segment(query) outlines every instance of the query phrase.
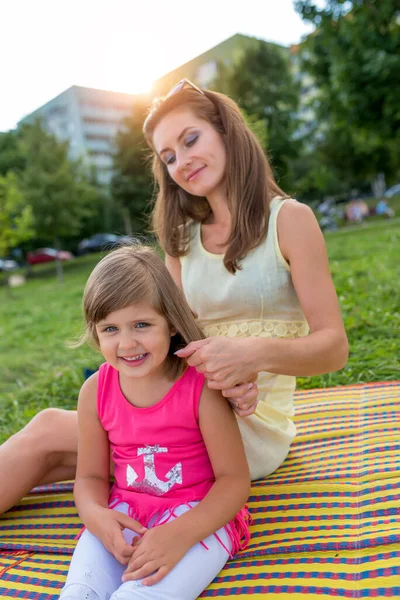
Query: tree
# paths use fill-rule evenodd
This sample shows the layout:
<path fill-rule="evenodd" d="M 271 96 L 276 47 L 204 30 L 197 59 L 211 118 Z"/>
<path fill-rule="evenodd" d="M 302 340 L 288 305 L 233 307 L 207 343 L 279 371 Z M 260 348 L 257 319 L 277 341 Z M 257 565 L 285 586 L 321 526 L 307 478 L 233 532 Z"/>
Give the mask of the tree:
<path fill-rule="evenodd" d="M 0 133 L 0 175 L 5 175 L 10 171 L 14 172 L 23 170 L 25 166 L 25 158 L 21 152 L 19 145 L 18 136 L 16 131 L 8 131 L 10 132 Z"/>
<path fill-rule="evenodd" d="M 20 176 L 23 192 L 27 202 L 32 208 L 35 229 L 37 236 L 54 244 L 56 248 L 60 248 L 60 240 L 64 237 L 71 237 L 80 233 L 84 221 L 98 209 L 99 191 L 89 182 L 80 162 L 68 160 L 68 145 L 58 141 L 44 129 L 39 121 L 34 124 L 23 126 L 19 134 L 20 150 L 25 159 L 25 168 L 21 171 Z M 57 265 L 58 278 L 62 281 L 62 269 L 61 264 L 58 260 Z"/>
<path fill-rule="evenodd" d="M 5 176 L 0 175 L 0 256 L 6 256 L 10 249 L 14 248 L 19 244 L 33 237 L 34 233 L 33 224 L 33 217 L 31 207 L 26 204 L 15 174 L 10 172 Z M 5 284 L 8 285 L 8 279 L 5 275 Z"/>
<path fill-rule="evenodd" d="M 15 174 L 9 173 L 5 176 L 0 176 L 0 256 L 6 256 L 10 249 L 14 248 L 20 243 L 34 236 L 32 208 L 26 204 Z"/>
<path fill-rule="evenodd" d="M 257 124 L 254 130 L 260 135 L 260 125 L 264 126 L 265 132 L 261 139 L 264 148 L 269 155 L 277 176 L 281 178 L 287 174 L 289 161 L 296 156 L 299 149 L 298 143 L 295 139 L 295 133 L 298 126 L 297 112 L 299 99 L 299 87 L 291 71 L 288 50 L 255 39 L 253 44 L 239 53 L 230 65 L 219 63 L 215 86 L 218 90 L 232 97 L 244 111 L 250 120 L 250 126 Z"/>
<path fill-rule="evenodd" d="M 114 166 L 115 174 L 112 180 L 111 188 L 113 197 L 120 207 L 123 215 L 125 227 L 125 233 L 129 234 L 146 231 L 147 221 L 146 214 L 148 213 L 151 201 L 152 191 L 152 179 L 148 156 L 149 152 L 143 137 L 142 130 L 147 108 L 146 100 L 137 99 L 133 107 L 132 113 L 124 122 L 124 128 L 117 133 L 116 144 L 117 148 L 114 158 Z"/>
<path fill-rule="evenodd" d="M 318 89 L 317 101 L 315 107 L 317 116 L 324 125 L 323 135 L 325 152 L 331 147 L 330 164 L 340 172 L 346 170 L 348 179 L 362 177 L 372 179 L 380 172 L 385 172 L 389 178 L 394 178 L 399 169 L 400 116 L 397 86 L 400 70 L 400 40 L 399 3 L 391 0 L 327 0 L 322 9 L 311 0 L 297 0 L 296 7 L 302 17 L 317 27 L 302 45 L 303 66 L 312 76 Z"/>

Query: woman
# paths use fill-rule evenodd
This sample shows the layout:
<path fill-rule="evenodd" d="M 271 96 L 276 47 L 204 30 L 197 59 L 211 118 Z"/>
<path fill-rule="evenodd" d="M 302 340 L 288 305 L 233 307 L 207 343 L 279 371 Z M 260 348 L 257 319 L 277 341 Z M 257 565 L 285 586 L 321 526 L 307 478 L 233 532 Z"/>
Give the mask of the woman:
<path fill-rule="evenodd" d="M 155 102 L 144 127 L 145 135 L 154 153 L 154 172 L 159 191 L 153 217 L 156 232 L 166 253 L 166 264 L 176 283 L 180 286 L 208 339 L 188 345 L 179 355 L 189 357 L 189 364 L 205 374 L 210 388 L 220 389 L 231 401 L 238 418 L 252 479 L 268 475 L 284 461 L 296 432 L 292 419 L 295 377 L 321 374 L 342 368 L 347 361 L 348 345 L 330 272 L 323 237 L 311 209 L 287 197 L 274 180 L 269 165 L 257 140 L 245 124 L 236 104 L 224 95 L 200 89 L 183 79 L 166 97 Z M 8 485 L 1 495 L 0 511 L 4 511 L 37 484 L 72 478 L 76 475 L 77 427 L 76 412 L 49 409 L 40 413 L 20 432 L 8 440 L 0 449 L 0 476 Z"/>
<path fill-rule="evenodd" d="M 165 98 L 156 100 L 144 126 L 145 136 L 154 154 L 153 172 L 160 189 L 154 211 L 154 228 L 167 257 L 167 265 L 177 284 L 181 287 L 208 339 L 190 343 L 179 355 L 189 358 L 189 364 L 206 375 L 209 387 L 223 390 L 224 395 L 231 398 L 237 414 L 252 479 L 268 475 L 284 461 L 296 433 L 292 419 L 295 376 L 315 375 L 343 367 L 347 359 L 347 341 L 333 284 L 331 278 L 323 238 L 312 211 L 306 206 L 288 199 L 273 179 L 271 170 L 258 141 L 246 125 L 236 104 L 224 95 L 199 89 L 187 80 L 182 80 Z M 254 395 L 244 396 L 246 386 L 257 374 L 258 404 L 254 402 Z"/>

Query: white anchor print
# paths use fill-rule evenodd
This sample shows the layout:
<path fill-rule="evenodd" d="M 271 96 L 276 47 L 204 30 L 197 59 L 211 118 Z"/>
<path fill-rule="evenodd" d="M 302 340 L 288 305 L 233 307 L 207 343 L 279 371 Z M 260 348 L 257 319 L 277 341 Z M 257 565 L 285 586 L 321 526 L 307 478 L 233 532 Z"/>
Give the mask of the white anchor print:
<path fill-rule="evenodd" d="M 142 481 L 138 482 L 138 475 L 134 469 L 128 464 L 126 470 L 126 474 L 127 486 L 131 487 L 140 492 L 159 496 L 166 493 L 176 484 L 182 484 L 182 465 L 180 461 L 165 474 L 166 481 L 159 479 L 156 473 L 154 456 L 155 454 L 168 452 L 167 448 L 157 445 L 153 446 L 148 446 L 138 449 L 137 456 L 144 455 L 144 477 Z"/>

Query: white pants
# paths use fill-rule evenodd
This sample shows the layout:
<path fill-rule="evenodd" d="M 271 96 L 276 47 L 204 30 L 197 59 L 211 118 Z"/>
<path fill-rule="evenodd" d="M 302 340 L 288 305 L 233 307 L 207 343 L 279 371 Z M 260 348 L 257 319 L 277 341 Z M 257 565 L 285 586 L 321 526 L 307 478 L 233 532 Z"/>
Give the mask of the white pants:
<path fill-rule="evenodd" d="M 61 600 L 196 600 L 221 570 L 229 558 L 227 552 L 213 534 L 205 539 L 204 543 L 208 549 L 198 543 L 189 550 L 178 564 L 159 582 L 151 586 L 143 586 L 141 580 L 122 583 L 121 578 L 127 566 L 122 565 L 107 551 L 99 540 L 85 529 L 74 552 L 66 582 L 60 596 Z M 225 546 L 231 551 L 231 544 L 227 531 L 223 528 L 216 532 Z M 130 544 L 137 534 L 130 530 L 124 528 L 123 533 L 126 542 Z M 120 503 L 114 509 L 128 514 L 128 505 L 125 503 Z M 177 517 L 190 509 L 185 505 L 174 510 Z M 173 520 L 173 515 L 168 521 Z"/>

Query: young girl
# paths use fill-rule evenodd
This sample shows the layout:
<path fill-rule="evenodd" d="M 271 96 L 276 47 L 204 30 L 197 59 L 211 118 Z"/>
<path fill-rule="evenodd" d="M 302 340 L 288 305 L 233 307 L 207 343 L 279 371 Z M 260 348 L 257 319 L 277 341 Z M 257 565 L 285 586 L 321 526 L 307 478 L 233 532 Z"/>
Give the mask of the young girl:
<path fill-rule="evenodd" d="M 204 385 L 204 377 L 174 354 L 179 348 L 203 337 L 181 292 L 175 285 L 160 257 L 151 248 L 128 246 L 112 252 L 102 259 L 90 275 L 84 293 L 84 307 L 86 330 L 83 340 L 94 343 L 107 361 L 82 386 L 78 404 L 79 442 L 77 473 L 74 494 L 80 516 L 86 528 L 75 550 L 65 586 L 60 596 L 61 600 L 196 599 L 221 570 L 229 557 L 248 543 L 248 513 L 245 504 L 249 491 L 249 472 L 237 423 L 228 403 L 220 393 Z M 110 449 L 115 467 L 115 483 L 109 492 Z"/>

